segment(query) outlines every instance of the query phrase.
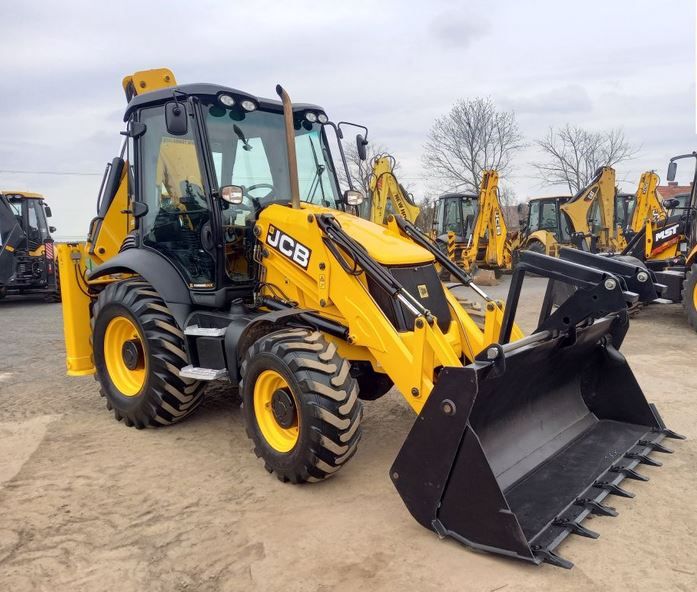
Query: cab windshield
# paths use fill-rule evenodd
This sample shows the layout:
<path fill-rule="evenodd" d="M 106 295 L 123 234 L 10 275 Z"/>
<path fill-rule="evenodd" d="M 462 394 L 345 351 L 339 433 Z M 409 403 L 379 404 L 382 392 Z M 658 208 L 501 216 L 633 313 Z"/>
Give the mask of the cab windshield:
<path fill-rule="evenodd" d="M 247 112 L 237 105 L 228 109 L 216 103 L 203 104 L 209 140 L 218 186 L 233 185 L 242 186 L 244 191 L 244 205 L 255 210 L 273 203 L 289 203 L 291 198 L 283 113 L 258 110 Z M 301 201 L 335 209 L 339 208 L 340 196 L 325 135 L 321 124 L 308 122 L 296 115 L 295 128 L 295 137 L 300 197 Z"/>

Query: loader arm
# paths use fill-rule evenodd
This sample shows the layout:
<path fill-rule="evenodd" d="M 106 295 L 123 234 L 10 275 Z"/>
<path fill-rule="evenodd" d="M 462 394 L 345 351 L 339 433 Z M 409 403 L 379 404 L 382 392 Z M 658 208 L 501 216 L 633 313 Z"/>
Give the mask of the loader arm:
<path fill-rule="evenodd" d="M 385 224 L 387 216 L 391 213 L 390 210 L 409 220 L 414 222 L 418 216 L 420 209 L 399 182 L 394 173 L 395 159 L 390 155 L 384 154 L 376 157 L 372 160 L 372 168 L 369 181 L 370 195 L 370 221 L 379 224 Z"/>

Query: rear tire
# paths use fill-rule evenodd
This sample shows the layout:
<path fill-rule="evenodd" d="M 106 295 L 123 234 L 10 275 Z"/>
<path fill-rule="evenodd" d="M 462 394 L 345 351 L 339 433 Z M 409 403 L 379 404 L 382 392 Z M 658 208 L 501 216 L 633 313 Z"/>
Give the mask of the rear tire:
<path fill-rule="evenodd" d="M 350 363 L 338 355 L 335 345 L 327 342 L 319 332 L 302 329 L 285 329 L 261 337 L 248 350 L 241 365 L 243 408 L 247 435 L 253 441 L 255 454 L 263 460 L 267 470 L 276 474 L 279 480 L 297 483 L 322 480 L 334 474 L 355 454 L 361 435 L 362 402 L 358 399 L 358 385 L 350 373 Z"/>
<path fill-rule="evenodd" d="M 114 412 L 115 418 L 130 427 L 140 428 L 172 424 L 189 415 L 201 401 L 203 386 L 201 382 L 179 377 L 179 370 L 188 364 L 183 335 L 164 302 L 151 285 L 141 279 L 128 279 L 109 284 L 99 295 L 93 309 L 92 324 L 93 349 L 97 380 L 100 384 L 100 394 L 106 398 L 106 407 Z"/>
<path fill-rule="evenodd" d="M 525 249 L 537 253 L 546 254 L 546 249 L 543 243 L 537 240 L 533 240 L 527 245 Z"/>
<path fill-rule="evenodd" d="M 686 313 L 688 325 L 697 331 L 697 264 L 693 264 L 687 273 L 683 284 L 682 299 L 684 309 Z"/>

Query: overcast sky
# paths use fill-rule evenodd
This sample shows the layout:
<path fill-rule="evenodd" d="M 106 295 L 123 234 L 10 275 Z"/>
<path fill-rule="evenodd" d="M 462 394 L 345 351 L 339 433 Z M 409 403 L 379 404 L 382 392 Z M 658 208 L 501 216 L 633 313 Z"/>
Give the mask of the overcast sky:
<path fill-rule="evenodd" d="M 387 146 L 402 163 L 400 178 L 413 189 L 417 199 L 433 188 L 419 159 L 427 132 L 435 118 L 447 112 L 458 98 L 491 96 L 500 108 L 513 109 L 528 142 L 545 134 L 548 127 L 571 123 L 599 130 L 620 126 L 633 144 L 641 148 L 638 157 L 617 167 L 623 188 L 634 191 L 641 171 L 654 168 L 663 176 L 669 156 L 695 150 L 695 0 L 587 0 L 583 2 L 504 0 L 495 1 L 309 2 L 247 0 L 170 2 L 28 1 L 0 1 L 0 188 L 24 188 L 44 193 L 52 207 L 59 237 L 83 235 L 92 216 L 103 167 L 118 151 L 125 99 L 121 87 L 121 77 L 133 71 L 165 66 L 173 70 L 179 82 L 214 82 L 273 97 L 275 83 L 283 83 L 294 100 L 322 104 L 332 118 L 365 122 L 374 141 Z M 541 185 L 529 163 L 540 155 L 531 146 L 515 158 L 515 172 L 503 181 L 514 188 L 519 199 L 556 192 Z M 13 173 L 1 171 L 55 171 L 93 173 L 85 176 Z"/>

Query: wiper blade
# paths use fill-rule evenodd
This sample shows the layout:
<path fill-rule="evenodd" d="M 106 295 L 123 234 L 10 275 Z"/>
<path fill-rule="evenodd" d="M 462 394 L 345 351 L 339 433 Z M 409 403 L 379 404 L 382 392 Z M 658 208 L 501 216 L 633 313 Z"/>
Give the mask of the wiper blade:
<path fill-rule="evenodd" d="M 244 133 L 240 127 L 236 124 L 234 124 L 233 129 L 239 139 L 243 142 L 243 146 L 244 150 L 248 151 L 252 151 L 252 147 L 246 138 Z"/>

